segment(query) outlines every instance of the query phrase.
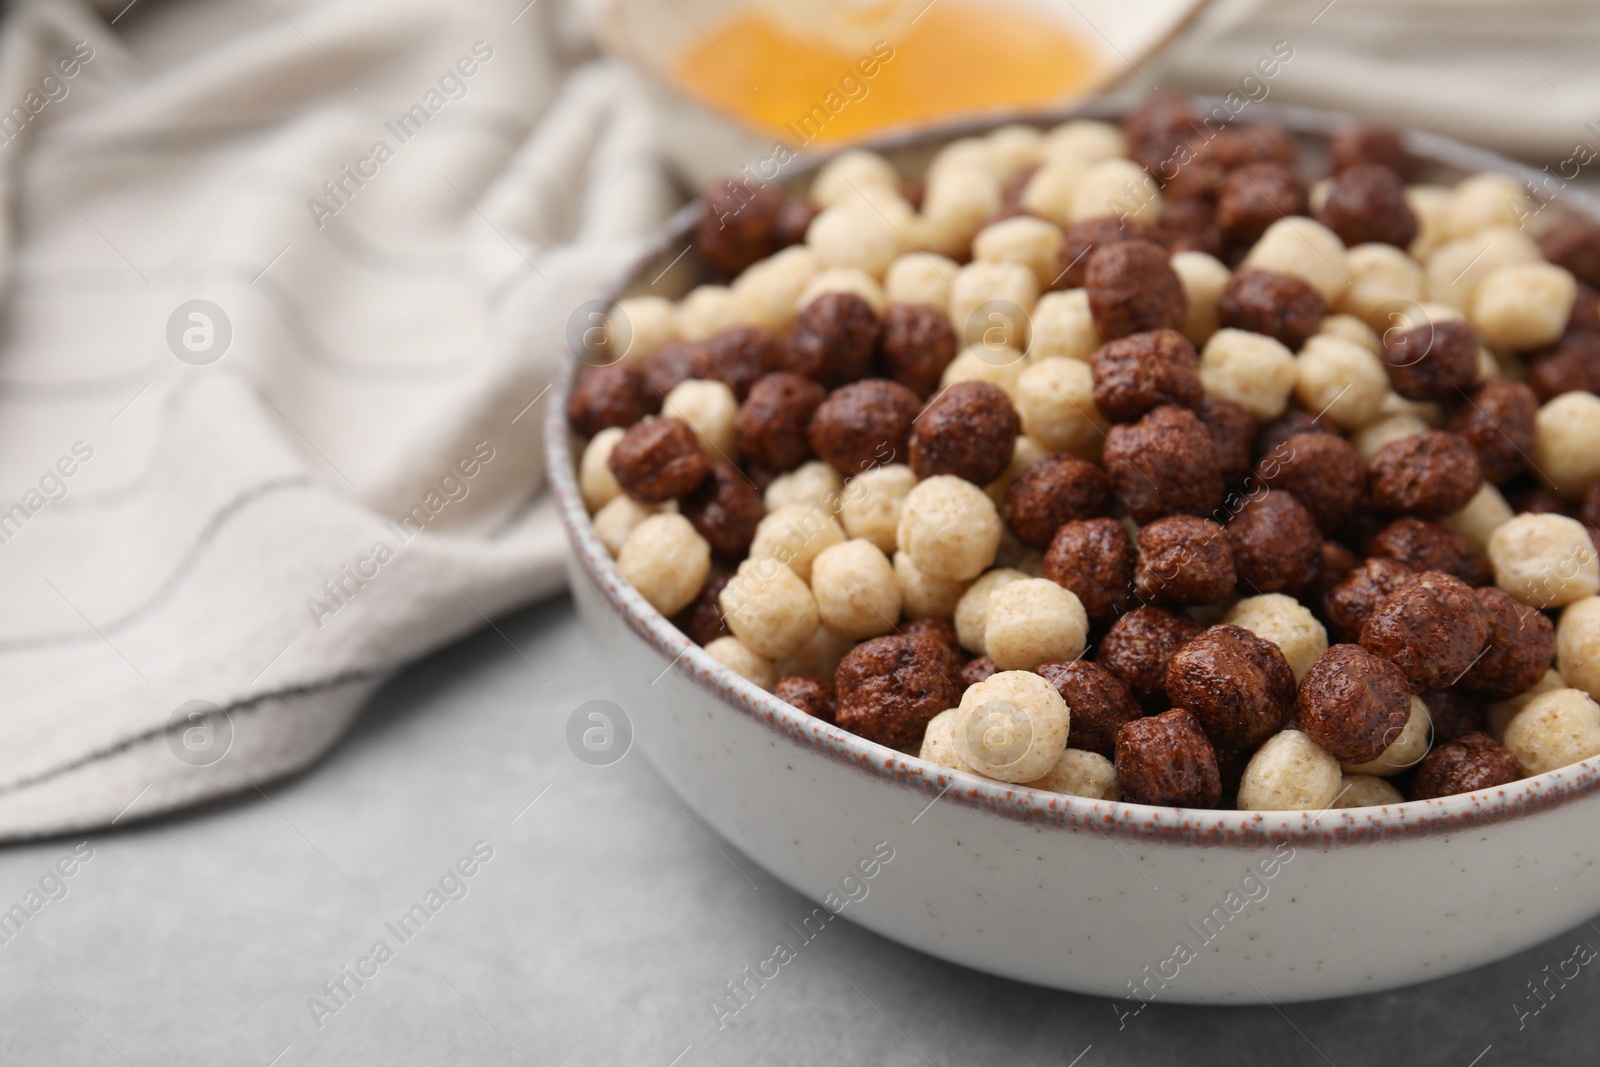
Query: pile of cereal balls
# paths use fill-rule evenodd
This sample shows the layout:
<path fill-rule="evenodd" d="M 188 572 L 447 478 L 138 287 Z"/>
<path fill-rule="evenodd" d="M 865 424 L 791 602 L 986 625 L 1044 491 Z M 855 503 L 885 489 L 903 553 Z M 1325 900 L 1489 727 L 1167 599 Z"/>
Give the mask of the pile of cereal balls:
<path fill-rule="evenodd" d="M 1273 124 L 1219 126 L 1179 95 L 1155 94 L 1116 124 L 1076 120 L 1047 131 L 1014 125 L 943 147 L 916 186 L 867 150 L 838 155 L 797 199 L 751 182 L 726 182 L 705 193 L 694 239 L 702 265 L 726 284 L 702 284 L 677 303 L 649 295 L 620 300 L 610 322 L 614 362 L 586 368 L 569 398 L 568 422 L 585 440 L 579 483 L 599 537 L 641 595 L 728 668 L 822 721 L 951 769 L 1061 793 L 1162 805 L 1288 810 L 1379 805 L 1491 788 L 1600 754 L 1600 569 L 1590 529 L 1600 525 L 1600 231 L 1497 173 L 1446 185 L 1416 184 L 1416 164 L 1393 131 L 1351 127 L 1329 137 L 1330 175 L 1308 178 L 1294 139 Z"/>

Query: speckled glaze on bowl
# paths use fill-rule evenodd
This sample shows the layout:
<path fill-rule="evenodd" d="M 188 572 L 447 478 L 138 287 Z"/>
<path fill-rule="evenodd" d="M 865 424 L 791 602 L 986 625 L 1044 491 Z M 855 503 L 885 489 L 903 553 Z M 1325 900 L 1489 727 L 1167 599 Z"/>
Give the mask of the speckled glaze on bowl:
<path fill-rule="evenodd" d="M 894 854 L 841 913 L 878 933 L 936 956 L 999 975 L 1067 990 L 1149 1001 L 1261 1004 L 1370 992 L 1444 976 L 1505 956 L 1562 931 L 1600 910 L 1600 758 L 1480 793 L 1383 807 L 1315 812 L 1204 811 L 1095 801 L 1013 787 L 928 764 L 813 719 L 726 670 L 657 613 L 624 581 L 593 531 L 576 487 L 572 441 L 562 413 L 577 361 L 569 359 L 553 396 L 547 430 L 552 487 L 572 545 L 569 570 L 580 615 L 607 657 L 646 756 L 687 806 L 767 870 L 818 904 L 845 899 L 841 884 L 884 841 Z M 1528 179 L 1531 172 L 1490 153 L 1432 136 L 1411 135 L 1410 147 L 1445 176 L 1491 169 Z M 908 170 L 943 142 L 999 124 L 992 121 L 887 138 L 876 147 Z M 690 216 L 679 214 L 616 293 L 640 291 L 685 244 Z M 1339 118 L 1319 111 L 1258 108 L 1253 115 L 1282 122 L 1314 144 Z M 1103 101 L 1033 120 L 1113 116 L 1119 106 Z"/>

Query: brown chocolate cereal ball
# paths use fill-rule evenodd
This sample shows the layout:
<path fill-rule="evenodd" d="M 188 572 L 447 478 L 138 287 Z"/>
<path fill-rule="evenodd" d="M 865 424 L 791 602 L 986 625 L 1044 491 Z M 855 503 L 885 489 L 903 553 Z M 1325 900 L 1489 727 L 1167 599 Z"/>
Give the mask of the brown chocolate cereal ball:
<path fill-rule="evenodd" d="M 1145 708 L 1155 711 L 1168 706 L 1166 686 L 1168 668 L 1177 652 L 1203 630 L 1202 625 L 1187 615 L 1152 606 L 1143 606 L 1119 618 L 1098 645 L 1096 662 L 1122 680 Z"/>
<path fill-rule="evenodd" d="M 1371 497 L 1377 509 L 1393 514 L 1410 514 L 1425 518 L 1452 514 L 1467 505 L 1483 483 L 1476 452 L 1464 438 L 1445 431 L 1428 431 L 1388 443 L 1373 456 L 1368 466 Z"/>
<path fill-rule="evenodd" d="M 1553 664 L 1555 655 L 1554 627 L 1550 619 L 1535 608 L 1518 602 L 1496 587 L 1486 586 L 1474 590 L 1488 622 L 1488 637 L 1481 655 L 1461 679 L 1460 686 L 1488 699 L 1502 700 L 1524 693 L 1540 681 Z"/>
<path fill-rule="evenodd" d="M 1132 606 L 1132 589 L 1135 561 L 1133 544 L 1125 528 L 1116 519 L 1098 518 L 1065 523 L 1058 529 L 1047 550 L 1043 565 L 1043 575 L 1077 595 L 1091 621 L 1098 625 L 1108 624 Z"/>
<path fill-rule="evenodd" d="M 1452 320 L 1387 331 L 1384 336 L 1384 365 L 1392 386 L 1401 396 L 1415 400 L 1447 400 L 1470 388 L 1478 379 L 1478 342 L 1474 330 L 1465 322 Z"/>
<path fill-rule="evenodd" d="M 1375 163 L 1358 163 L 1338 171 L 1326 198 L 1316 214 L 1317 220 L 1337 234 L 1347 247 L 1370 243 L 1383 243 L 1407 249 L 1418 234 L 1418 221 L 1405 199 L 1406 185 L 1401 176 L 1389 167 Z"/>
<path fill-rule="evenodd" d="M 1255 469 L 1256 480 L 1272 489 L 1288 491 L 1303 505 L 1324 535 L 1334 533 L 1351 514 L 1365 505 L 1367 473 L 1365 464 L 1354 447 L 1343 438 L 1331 434 L 1311 433 L 1291 437 L 1275 451 L 1264 456 Z"/>
<path fill-rule="evenodd" d="M 1484 732 L 1472 731 L 1435 746 L 1420 762 L 1412 782 L 1411 795 L 1413 799 L 1430 799 L 1494 788 L 1520 780 L 1527 775 L 1512 753 Z"/>
<path fill-rule="evenodd" d="M 818 296 L 800 310 L 789 336 L 785 356 L 786 368 L 811 378 L 832 389 L 871 375 L 881 329 L 880 320 L 869 304 L 855 293 L 829 292 Z"/>
<path fill-rule="evenodd" d="M 1216 222 L 1225 238 L 1239 246 L 1252 246 L 1270 225 L 1283 217 L 1308 215 L 1306 185 L 1291 167 L 1269 162 L 1256 162 L 1230 171 L 1223 177 L 1217 191 Z"/>
<path fill-rule="evenodd" d="M 782 196 L 769 187 L 724 180 L 707 188 L 702 195 L 693 231 L 693 243 L 702 261 L 716 274 L 730 279 L 774 250 L 774 225 L 782 203 Z"/>
<path fill-rule="evenodd" d="M 732 389 L 737 399 L 744 400 L 755 382 L 769 372 L 778 369 L 784 360 L 783 343 L 770 331 L 753 326 L 735 326 L 719 332 L 708 339 L 698 348 L 691 364 L 692 378 L 721 381 Z"/>
<path fill-rule="evenodd" d="M 1378 164 L 1389 168 L 1404 178 L 1410 177 L 1415 170 L 1416 162 L 1403 146 L 1400 134 L 1394 130 L 1375 126 L 1347 126 L 1335 131 L 1328 139 L 1333 170 L 1339 171 L 1362 164 Z"/>
<path fill-rule="evenodd" d="M 1215 753 L 1194 714 L 1180 708 L 1127 723 L 1118 732 L 1115 747 L 1114 764 L 1123 802 L 1196 808 L 1215 808 L 1221 799 L 1221 783 Z"/>
<path fill-rule="evenodd" d="M 1161 604 L 1210 604 L 1220 601 L 1232 590 L 1236 580 L 1231 544 L 1227 533 L 1213 521 L 1192 516 L 1178 515 L 1155 520 L 1140 530 L 1137 539 L 1137 562 L 1135 572 L 1135 591 L 1141 600 Z"/>
<path fill-rule="evenodd" d="M 1246 499 L 1244 505 L 1228 520 L 1226 529 L 1232 544 L 1238 581 L 1253 593 L 1293 592 L 1309 584 L 1316 575 L 1323 539 L 1312 516 L 1293 494 L 1281 489 L 1274 489 Z"/>
<path fill-rule="evenodd" d="M 1324 596 L 1322 602 L 1322 616 L 1329 624 L 1332 635 L 1336 640 L 1348 643 L 1356 642 L 1368 618 L 1379 603 L 1414 573 L 1409 567 L 1386 558 L 1371 558 L 1357 566 Z"/>
<path fill-rule="evenodd" d="M 1309 606 L 1320 606 L 1327 594 L 1350 574 L 1360 563 L 1358 557 L 1347 547 L 1334 540 L 1324 540 L 1321 550 L 1317 574 L 1310 584 L 1301 591 L 1302 598 Z"/>
<path fill-rule="evenodd" d="M 1302 679 L 1296 699 L 1297 727 L 1344 764 L 1361 764 L 1373 761 L 1400 736 L 1411 716 L 1411 689 L 1404 673 L 1393 664 L 1352 644 L 1335 644 L 1319 658 Z"/>
<path fill-rule="evenodd" d="M 1255 454 L 1259 457 L 1273 453 L 1292 437 L 1302 434 L 1319 433 L 1342 436 L 1333 426 L 1310 412 L 1299 408 L 1291 408 L 1278 418 L 1260 425 L 1255 441 Z"/>
<path fill-rule="evenodd" d="M 847 476 L 875 466 L 895 462 L 906 453 L 913 423 L 922 407 L 920 399 L 905 386 L 883 379 L 865 379 L 834 390 L 815 411 L 808 429 L 807 437 L 813 452 Z"/>
<path fill-rule="evenodd" d="M 1467 440 L 1478 454 L 1480 468 L 1486 480 L 1497 485 L 1502 485 L 1527 469 L 1527 457 L 1534 445 L 1539 401 L 1532 389 L 1525 384 L 1497 380 L 1487 382 L 1471 393 L 1452 415 L 1447 425 L 1448 430 Z"/>
<path fill-rule="evenodd" d="M 1427 690 L 1418 694 L 1428 709 L 1432 730 L 1432 738 L 1435 745 L 1452 740 L 1474 730 L 1482 729 L 1484 720 L 1483 709 L 1470 694 L 1458 686 L 1440 690 Z"/>
<path fill-rule="evenodd" d="M 935 639 L 918 636 L 888 636 L 867 640 L 845 654 L 836 672 L 837 724 L 849 731 L 892 748 L 903 748 L 920 741 L 929 721 L 940 712 L 956 706 L 960 695 L 952 678 L 954 658 L 949 648 Z"/>
<path fill-rule="evenodd" d="M 1097 753 L 1108 758 L 1114 755 L 1116 735 L 1123 725 L 1143 716 L 1144 712 L 1124 683 L 1100 665 L 1082 659 L 1042 664 L 1034 670 L 1057 688 L 1070 710 L 1070 747 Z"/>
<path fill-rule="evenodd" d="M 821 212 L 821 207 L 806 196 L 786 200 L 776 213 L 773 231 L 773 250 L 777 251 L 790 246 L 804 243 L 810 225 Z"/>
<path fill-rule="evenodd" d="M 1472 586 L 1490 585 L 1493 580 L 1493 570 L 1487 556 L 1458 533 L 1432 523 L 1409 517 L 1394 521 L 1373 536 L 1367 546 L 1367 556 L 1393 560 L 1414 571 L 1436 571 L 1452 575 Z"/>
<path fill-rule="evenodd" d="M 909 426 L 909 465 L 920 480 L 940 475 L 954 475 L 984 487 L 1004 473 L 1011 460 L 1017 436 L 1021 433 L 1021 420 L 1005 391 L 992 383 L 977 381 L 956 382 L 938 393 L 918 415 L 913 408 L 914 425 Z"/>
<path fill-rule="evenodd" d="M 1178 90 L 1162 89 L 1145 95 L 1121 120 L 1121 126 L 1131 149 L 1139 146 L 1152 144 L 1171 149 L 1191 136 L 1199 123 L 1199 117 L 1188 97 Z M 1130 158 L 1140 158 L 1130 150 Z"/>
<path fill-rule="evenodd" d="M 1157 227 L 1132 218 L 1122 219 L 1111 216 L 1098 216 L 1072 224 L 1066 231 L 1058 257 L 1059 273 L 1050 288 L 1061 290 L 1084 288 L 1090 259 L 1094 251 L 1103 246 L 1130 240 L 1139 240 L 1162 244 L 1165 238 L 1163 231 Z"/>
<path fill-rule="evenodd" d="M 1293 672 L 1278 646 L 1235 624 L 1221 624 L 1211 627 L 1187 643 L 1172 657 L 1166 680 L 1166 693 L 1174 705 L 1190 709 L 1214 745 L 1227 749 L 1252 750 L 1281 729 L 1294 704 L 1297 686 Z"/>
<path fill-rule="evenodd" d="M 1225 485 L 1236 484 L 1251 471 L 1253 449 L 1258 427 L 1254 417 L 1241 406 L 1233 402 L 1208 396 L 1194 411 L 1210 432 L 1220 472 Z"/>
<path fill-rule="evenodd" d="M 1174 404 L 1188 408 L 1196 408 L 1205 397 L 1199 374 L 1199 359 L 1193 345 L 1183 334 L 1171 329 L 1159 329 L 1131 335 L 1102 345 L 1091 356 L 1090 365 L 1093 376 L 1095 405 L 1103 415 L 1115 422 L 1129 422 L 1164 404 Z"/>
<path fill-rule="evenodd" d="M 1004 499 L 1003 516 L 1014 535 L 1027 546 L 1042 550 L 1049 547 L 1058 529 L 1065 523 L 1104 516 L 1111 496 L 1110 480 L 1097 466 L 1072 456 L 1058 453 L 1045 456 L 1026 467 L 1009 486 Z"/>
<path fill-rule="evenodd" d="M 946 367 L 956 358 L 958 346 L 956 333 L 944 311 L 931 304 L 895 304 L 887 307 L 882 320 L 882 331 L 879 341 L 879 353 L 884 374 L 890 379 L 906 386 L 920 397 L 926 398 L 936 391 Z"/>
<path fill-rule="evenodd" d="M 1162 241 L 1172 253 L 1196 251 L 1220 258 L 1223 250 L 1222 234 L 1216 223 L 1215 209 L 1208 199 L 1194 199 L 1170 200 L 1165 203 L 1160 220 L 1160 229 L 1163 235 Z"/>
<path fill-rule="evenodd" d="M 1577 286 L 1572 308 L 1569 314 L 1566 333 L 1591 335 L 1600 334 L 1600 292 L 1580 281 Z"/>
<path fill-rule="evenodd" d="M 764 511 L 762 498 L 753 485 L 736 467 L 724 462 L 716 462 L 700 486 L 680 500 L 680 512 L 708 542 L 715 554 L 728 560 L 737 561 L 747 554 Z"/>
<path fill-rule="evenodd" d="M 928 637 L 942 642 L 959 655 L 961 654 L 957 633 L 952 623 L 948 620 L 937 618 L 923 618 L 910 621 L 902 625 L 898 630 L 902 635 Z"/>
<path fill-rule="evenodd" d="M 998 672 L 998 667 L 991 658 L 986 655 L 972 659 L 961 667 L 958 672 L 958 682 L 963 687 L 969 687 L 986 680 Z"/>
<path fill-rule="evenodd" d="M 1569 217 L 1558 221 L 1537 239 L 1545 260 L 1569 271 L 1578 281 L 1592 288 L 1600 289 L 1600 226 L 1589 220 Z"/>
<path fill-rule="evenodd" d="M 631 426 L 647 415 L 659 412 L 662 398 L 649 390 L 642 372 L 630 365 L 616 363 L 587 369 L 577 381 L 568 400 L 566 411 L 567 421 L 574 431 L 586 438 L 592 437 L 604 429 Z"/>
<path fill-rule="evenodd" d="M 1141 332 L 1163 329 L 1182 330 L 1187 314 L 1187 298 L 1180 279 L 1169 263 L 1166 249 L 1152 241 L 1125 241 L 1100 247 L 1090 255 L 1085 280 L 1091 314 L 1102 341 L 1111 341 Z"/>
<path fill-rule="evenodd" d="M 676 386 L 693 377 L 693 370 L 700 344 L 692 342 L 674 341 L 662 345 L 644 362 L 643 373 L 648 391 L 654 396 L 658 409 L 661 401 Z"/>
<path fill-rule="evenodd" d="M 1284 127 L 1276 123 L 1260 122 L 1232 128 L 1229 132 L 1234 134 L 1235 145 L 1231 146 L 1236 162 L 1226 163 L 1230 167 L 1263 162 L 1292 166 L 1298 158 L 1298 147 L 1292 134 Z"/>
<path fill-rule="evenodd" d="M 1245 267 L 1234 273 L 1217 301 L 1218 326 L 1245 330 L 1273 337 L 1292 350 L 1298 350 L 1319 328 L 1326 311 L 1326 304 L 1321 295 L 1300 277 L 1273 271 Z"/>
<path fill-rule="evenodd" d="M 1115 425 L 1107 435 L 1102 462 L 1111 480 L 1115 495 L 1136 521 L 1147 522 L 1168 514 L 1209 515 L 1222 501 L 1223 483 L 1208 429 L 1191 410 L 1166 404 L 1144 415 L 1137 423 Z"/>
<path fill-rule="evenodd" d="M 1516 513 L 1523 513 L 1572 515 L 1571 505 L 1562 497 L 1546 487 L 1538 486 L 1514 495 L 1510 501 Z"/>
<path fill-rule="evenodd" d="M 1455 684 L 1476 661 L 1488 637 L 1488 620 L 1481 603 L 1469 586 L 1452 576 L 1436 572 L 1421 572 L 1409 579 L 1380 601 L 1362 628 L 1359 642 L 1366 651 L 1395 663 L 1404 672 L 1414 690 L 1444 688 Z"/>
<path fill-rule="evenodd" d="M 779 680 L 773 691 L 775 696 L 808 714 L 829 723 L 835 722 L 837 707 L 837 699 L 833 686 L 826 681 L 804 676 L 790 676 Z"/>
<path fill-rule="evenodd" d="M 1542 403 L 1564 393 L 1578 391 L 1600 394 L 1600 337 L 1588 334 L 1573 334 L 1565 337 L 1553 347 L 1531 355 L 1525 381 Z"/>
<path fill-rule="evenodd" d="M 826 390 L 811 379 L 788 371 L 776 371 L 764 376 L 753 384 L 737 415 L 736 430 L 741 455 L 773 472 L 791 471 L 813 455 L 807 434 L 813 416 L 826 397 Z"/>
<path fill-rule="evenodd" d="M 718 638 L 731 635 L 719 599 L 730 578 L 728 574 L 713 574 L 708 579 L 698 596 L 685 608 L 672 618 L 672 623 L 694 642 L 703 646 Z"/>
<path fill-rule="evenodd" d="M 692 427 L 681 418 L 657 416 L 645 419 L 629 428 L 610 454 L 607 465 L 624 492 L 632 498 L 643 503 L 660 503 L 687 495 L 700 485 L 709 474 L 711 466 Z"/>

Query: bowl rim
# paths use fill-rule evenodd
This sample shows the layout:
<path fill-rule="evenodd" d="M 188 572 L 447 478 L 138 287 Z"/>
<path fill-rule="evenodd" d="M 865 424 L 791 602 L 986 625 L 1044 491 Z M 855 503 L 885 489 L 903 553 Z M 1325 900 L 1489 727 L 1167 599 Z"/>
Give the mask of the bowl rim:
<path fill-rule="evenodd" d="M 544 423 L 549 482 L 574 557 L 627 627 L 700 688 L 738 712 L 809 751 L 928 798 L 928 807 L 942 799 L 1043 829 L 1094 829 L 1107 839 L 1257 849 L 1282 843 L 1321 848 L 1462 832 L 1487 826 L 1506 836 L 1501 824 L 1574 802 L 1600 790 L 1600 756 L 1499 787 L 1430 800 L 1411 800 L 1392 805 L 1312 811 L 1247 811 L 1169 807 L 1077 797 L 1009 784 L 946 768 L 863 738 L 804 713 L 714 660 L 651 605 L 626 581 L 596 534 L 578 488 L 572 433 L 565 418 L 566 402 L 580 362 L 570 350 L 561 357 Z M 1114 118 L 1128 107 L 1127 99 L 1097 97 L 1067 108 L 983 116 L 935 126 L 893 130 L 878 138 L 798 155 L 782 179 L 784 184 L 809 175 L 837 152 L 859 147 L 888 152 L 928 146 L 1016 122 L 1045 126 L 1075 118 Z M 1499 172 L 1533 184 L 1542 173 L 1492 152 L 1434 134 L 1408 130 L 1405 143 L 1416 155 L 1447 166 Z M 635 285 L 646 269 L 687 240 L 697 208 L 691 201 L 640 246 L 635 258 L 602 298 L 609 304 Z M 1253 115 L 1280 122 L 1299 136 L 1325 134 L 1353 118 L 1341 113 L 1297 106 L 1257 105 Z M 1570 187 L 1552 199 L 1600 218 L 1600 204 Z M 1220 103 L 1219 99 L 1196 96 L 1197 104 Z"/>

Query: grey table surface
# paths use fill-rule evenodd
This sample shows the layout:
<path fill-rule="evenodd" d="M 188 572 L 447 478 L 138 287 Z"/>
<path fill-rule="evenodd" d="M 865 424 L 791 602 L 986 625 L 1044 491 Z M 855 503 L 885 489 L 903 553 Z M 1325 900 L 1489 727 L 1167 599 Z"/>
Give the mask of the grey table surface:
<path fill-rule="evenodd" d="M 603 655 L 580 628 L 569 600 L 557 599 L 508 618 L 417 664 L 381 691 L 352 735 L 307 775 L 194 814 L 0 850 L 0 910 L 43 886 L 53 897 L 0 950 L 0 1063 L 109 1065 L 478 1064 L 625 1064 L 649 1067 L 805 1063 L 1078 1065 L 1227 1063 L 1440 1064 L 1459 1066 L 1591 1061 L 1600 1030 L 1600 967 L 1584 967 L 1535 1014 L 1528 985 L 1600 937 L 1586 925 L 1493 966 L 1412 989 L 1324 1003 L 1214 1009 L 1155 1004 L 1121 1029 L 1112 1002 L 1008 982 L 935 960 L 846 923 L 832 925 L 720 1031 L 708 1000 L 811 905 L 666 801 L 647 762 L 635 751 L 610 767 L 585 766 L 564 743 L 566 718 L 584 700 L 609 697 Z M 389 926 L 433 888 L 439 910 L 402 941 Z M 75 849 L 81 857 L 69 879 L 49 876 Z M 345 991 L 335 1000 L 323 984 L 342 981 Z"/>

